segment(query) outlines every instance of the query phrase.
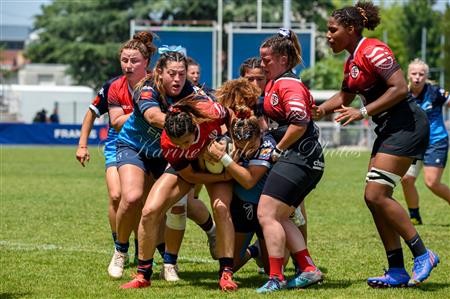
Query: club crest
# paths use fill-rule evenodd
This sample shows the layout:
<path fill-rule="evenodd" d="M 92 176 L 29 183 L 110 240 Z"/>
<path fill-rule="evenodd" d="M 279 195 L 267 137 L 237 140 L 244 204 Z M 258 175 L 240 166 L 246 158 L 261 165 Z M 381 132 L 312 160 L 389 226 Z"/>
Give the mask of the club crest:
<path fill-rule="evenodd" d="M 271 97 L 271 100 L 270 101 L 272 106 L 276 106 L 279 102 L 279 99 L 276 93 L 273 93 Z"/>

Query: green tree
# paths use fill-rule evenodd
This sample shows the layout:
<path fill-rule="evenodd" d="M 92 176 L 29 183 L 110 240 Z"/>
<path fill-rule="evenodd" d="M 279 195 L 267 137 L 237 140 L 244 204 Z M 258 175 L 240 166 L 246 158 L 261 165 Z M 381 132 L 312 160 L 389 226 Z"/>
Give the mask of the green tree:
<path fill-rule="evenodd" d="M 129 38 L 129 21 L 133 16 L 132 4 L 136 1 L 120 0 L 76 1 L 56 0 L 51 4 L 43 7 L 43 14 L 37 17 L 34 27 L 39 33 L 39 38 L 31 42 L 26 50 L 26 54 L 33 62 L 50 63 L 61 63 L 69 65 L 69 73 L 77 83 L 93 87 L 97 87 L 109 78 L 121 73 L 118 57 L 118 51 L 121 44 Z"/>
<path fill-rule="evenodd" d="M 440 61 L 439 65 L 441 65 L 444 69 L 444 74 L 445 81 L 444 86 L 448 91 L 450 88 L 450 5 L 447 5 L 445 11 L 443 21 L 442 19 L 443 24 L 442 29 L 443 27 L 443 34 L 445 39 L 444 48 L 443 50 L 444 56 Z"/>
<path fill-rule="evenodd" d="M 426 50 L 426 61 L 432 71 L 440 66 L 439 62 L 441 49 L 440 44 L 440 36 L 442 32 L 442 13 L 432 10 L 432 6 L 437 2 L 434 0 L 414 0 L 409 2 L 403 6 L 404 19 L 401 20 L 402 27 L 406 29 L 405 42 L 407 46 L 407 58 L 408 62 L 417 57 L 422 57 L 421 40 L 422 42 L 422 30 L 424 27 L 427 31 Z M 438 79 L 438 72 L 430 74 L 432 79 Z"/>
<path fill-rule="evenodd" d="M 301 78 L 309 88 L 313 89 L 324 90 L 339 90 L 341 86 L 343 78 L 343 67 L 346 55 L 347 54 L 343 53 L 336 55 L 331 54 L 331 51 L 327 51 L 330 52 L 324 58 L 319 61 L 312 67 L 305 70 L 301 72 Z"/>

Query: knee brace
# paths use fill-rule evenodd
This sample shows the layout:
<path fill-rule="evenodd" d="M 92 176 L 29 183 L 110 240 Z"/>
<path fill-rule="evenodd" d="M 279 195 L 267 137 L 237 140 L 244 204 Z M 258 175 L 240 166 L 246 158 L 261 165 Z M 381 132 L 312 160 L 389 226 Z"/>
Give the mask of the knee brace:
<path fill-rule="evenodd" d="M 373 167 L 372 167 L 368 173 L 367 174 L 366 179 L 366 183 L 371 182 L 373 182 L 381 184 L 390 186 L 391 188 L 395 188 L 396 184 L 401 181 L 401 177 L 397 175 L 384 170 Z"/>
<path fill-rule="evenodd" d="M 166 219 L 166 225 L 170 228 L 176 230 L 184 230 L 186 226 L 187 210 L 187 196 L 189 195 L 186 195 L 181 199 L 168 210 L 166 214 L 167 218 Z M 172 210 L 174 208 L 183 208 L 183 211 L 180 213 L 173 213 Z"/>

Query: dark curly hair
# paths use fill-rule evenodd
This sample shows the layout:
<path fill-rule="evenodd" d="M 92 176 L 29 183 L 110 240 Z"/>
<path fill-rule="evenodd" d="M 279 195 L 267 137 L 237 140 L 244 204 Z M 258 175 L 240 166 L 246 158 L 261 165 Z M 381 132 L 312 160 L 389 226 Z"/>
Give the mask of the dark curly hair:
<path fill-rule="evenodd" d="M 364 28 L 366 28 L 369 30 L 374 30 L 381 21 L 379 14 L 379 9 L 371 2 L 363 2 L 359 1 L 355 6 L 351 6 L 345 7 L 341 9 L 335 10 L 331 15 L 339 24 L 345 27 L 353 26 L 356 32 L 361 35 Z"/>

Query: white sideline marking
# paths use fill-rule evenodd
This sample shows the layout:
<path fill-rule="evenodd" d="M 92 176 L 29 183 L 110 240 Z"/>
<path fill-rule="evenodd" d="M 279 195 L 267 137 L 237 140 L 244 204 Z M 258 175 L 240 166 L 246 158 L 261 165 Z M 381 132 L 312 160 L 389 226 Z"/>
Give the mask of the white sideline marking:
<path fill-rule="evenodd" d="M 27 251 L 40 250 L 44 251 L 51 250 L 56 250 L 68 252 L 80 252 L 100 254 L 104 254 L 109 255 L 113 251 L 93 249 L 78 247 L 65 247 L 53 244 L 31 244 L 16 242 L 11 242 L 4 240 L 0 240 L 0 246 L 3 246 L 13 250 Z M 184 257 L 180 256 L 178 260 L 180 261 L 194 263 L 216 263 L 216 261 L 209 259 L 193 257 Z"/>

